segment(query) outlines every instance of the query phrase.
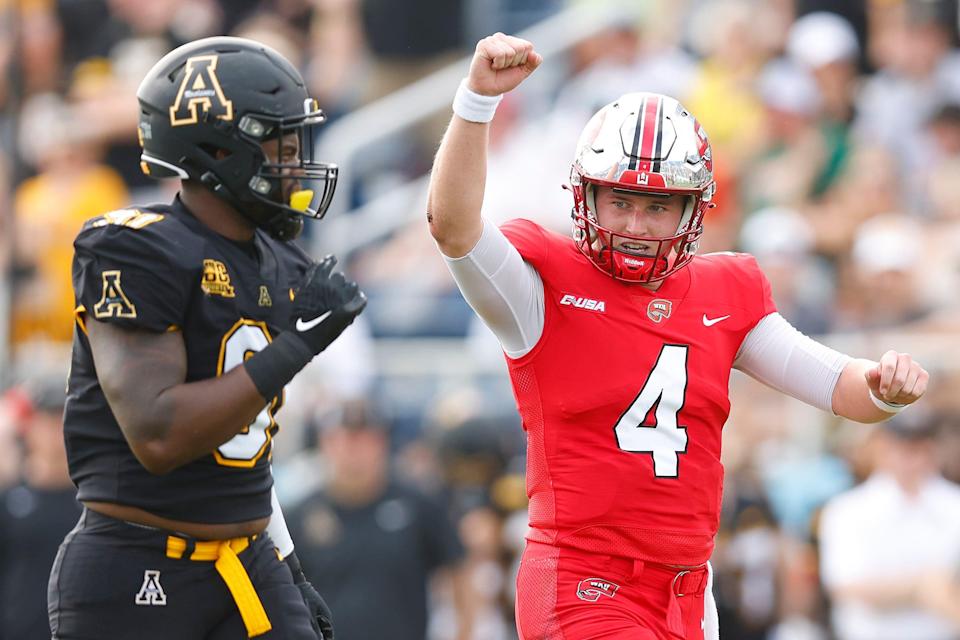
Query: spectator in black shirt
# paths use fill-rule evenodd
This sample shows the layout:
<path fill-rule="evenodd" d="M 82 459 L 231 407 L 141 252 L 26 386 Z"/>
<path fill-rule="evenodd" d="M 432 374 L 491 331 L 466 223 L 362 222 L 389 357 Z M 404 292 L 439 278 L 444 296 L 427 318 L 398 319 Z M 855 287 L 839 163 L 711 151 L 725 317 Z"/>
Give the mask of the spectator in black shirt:
<path fill-rule="evenodd" d="M 457 590 L 463 547 L 444 507 L 419 490 L 397 481 L 390 471 L 388 424 L 364 403 L 345 404 L 341 413 L 321 429 L 320 444 L 329 472 L 324 486 L 285 514 L 305 571 L 310 573 L 326 596 L 335 616 L 338 639 L 389 638 L 393 640 L 424 640 L 427 630 L 428 582 L 436 570 L 446 569 L 453 588 Z M 459 638 L 469 638 L 469 622 L 458 614 Z"/>

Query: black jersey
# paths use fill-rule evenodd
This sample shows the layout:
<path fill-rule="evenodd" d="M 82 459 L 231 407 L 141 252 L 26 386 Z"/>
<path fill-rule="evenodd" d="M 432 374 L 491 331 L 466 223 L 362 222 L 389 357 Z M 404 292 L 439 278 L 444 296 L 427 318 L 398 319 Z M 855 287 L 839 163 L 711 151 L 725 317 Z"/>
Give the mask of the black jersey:
<path fill-rule="evenodd" d="M 233 523 L 260 518 L 271 514 L 271 441 L 278 428 L 274 417 L 283 397 L 274 398 L 252 423 L 211 453 L 161 476 L 149 473 L 134 456 L 100 387 L 84 325 L 85 318 L 153 331 L 180 331 L 188 354 L 186 382 L 215 377 L 242 363 L 246 356 L 265 347 L 289 322 L 293 292 L 310 261 L 304 252 L 294 245 L 274 240 L 258 229 L 253 243 L 239 243 L 220 236 L 195 219 L 177 198 L 173 203 L 112 212 L 87 221 L 74 242 L 73 283 L 78 310 L 64 427 L 71 476 L 79 490 L 78 499 L 131 505 L 170 519 L 207 523 Z"/>

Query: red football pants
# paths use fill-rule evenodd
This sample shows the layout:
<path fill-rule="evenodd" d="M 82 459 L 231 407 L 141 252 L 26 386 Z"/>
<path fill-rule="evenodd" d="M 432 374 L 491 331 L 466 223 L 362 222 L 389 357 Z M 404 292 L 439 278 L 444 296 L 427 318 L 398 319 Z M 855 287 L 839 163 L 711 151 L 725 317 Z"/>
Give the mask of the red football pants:
<path fill-rule="evenodd" d="M 704 590 L 708 581 L 708 570 L 705 564 L 686 572 L 678 568 L 621 557 L 602 555 L 527 541 L 517 577 L 516 619 L 520 640 L 704 640 Z"/>

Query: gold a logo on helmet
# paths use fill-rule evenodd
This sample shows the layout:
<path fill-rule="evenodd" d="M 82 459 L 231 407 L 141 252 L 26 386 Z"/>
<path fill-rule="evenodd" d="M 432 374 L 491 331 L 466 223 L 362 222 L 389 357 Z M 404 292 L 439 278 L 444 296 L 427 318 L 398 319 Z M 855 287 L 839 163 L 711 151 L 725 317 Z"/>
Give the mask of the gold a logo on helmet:
<path fill-rule="evenodd" d="M 221 120 L 233 120 L 233 102 L 226 99 L 216 73 L 218 55 L 193 56 L 187 60 L 184 74 L 173 105 L 169 109 L 172 127 L 197 123 L 200 111 L 209 112 Z"/>

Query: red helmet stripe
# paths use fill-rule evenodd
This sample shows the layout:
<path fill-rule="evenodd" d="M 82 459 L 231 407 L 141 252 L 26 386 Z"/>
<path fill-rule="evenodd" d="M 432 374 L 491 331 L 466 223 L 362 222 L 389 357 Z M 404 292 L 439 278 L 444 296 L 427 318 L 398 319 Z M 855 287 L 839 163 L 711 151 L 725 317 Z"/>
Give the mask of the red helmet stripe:
<path fill-rule="evenodd" d="M 654 157 L 654 146 L 658 137 L 659 127 L 659 116 L 661 100 L 658 96 L 650 96 L 643 101 L 641 116 L 643 123 L 640 136 L 640 146 L 639 155 L 641 159 L 639 170 L 644 171 L 651 171 L 651 164 L 649 159 Z"/>

